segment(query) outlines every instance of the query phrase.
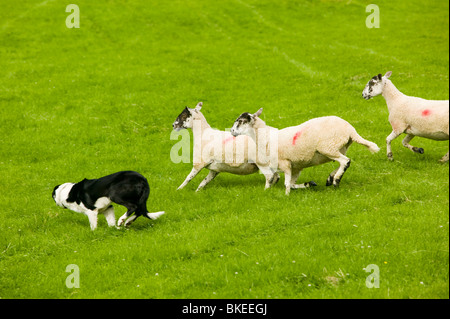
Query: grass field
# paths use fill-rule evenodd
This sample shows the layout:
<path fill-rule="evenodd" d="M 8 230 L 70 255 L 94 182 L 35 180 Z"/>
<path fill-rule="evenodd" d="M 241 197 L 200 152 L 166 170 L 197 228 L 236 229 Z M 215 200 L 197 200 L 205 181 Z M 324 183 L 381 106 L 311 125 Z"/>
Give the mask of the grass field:
<path fill-rule="evenodd" d="M 425 148 L 425 155 L 415 154 L 402 146 L 400 137 L 392 143 L 395 162 L 387 161 L 385 139 L 391 131 L 386 104 L 381 96 L 365 102 L 360 93 L 371 76 L 393 70 L 392 82 L 405 94 L 431 99 L 449 99 L 449 5 L 447 1 L 376 1 L 380 9 L 380 28 L 367 29 L 365 8 L 372 1 L 266 1 L 246 0 L 224 1 L 76 1 L 80 9 L 80 29 L 66 28 L 67 2 L 38 0 L 0 3 L 0 254 L 0 298 L 449 298 L 449 165 L 436 162 L 448 151 L 449 143 L 416 138 L 411 144 Z M 338 190 L 324 186 L 328 174 L 337 167 L 335 162 L 304 170 L 299 181 L 317 181 L 317 188 L 293 191 L 286 198 L 282 182 L 264 192 L 264 176 L 257 174 L 248 176 L 221 174 L 201 192 L 194 192 L 207 171 L 201 173 L 181 191 L 176 191 L 191 169 L 191 164 L 173 164 L 170 159 L 172 123 L 185 106 L 193 107 L 203 100 L 203 113 L 213 128 L 228 129 L 239 114 L 265 108 L 262 117 L 269 125 L 282 128 L 324 115 L 337 115 L 349 121 L 362 136 L 378 144 L 382 150 L 374 155 L 356 143 L 347 154 L 353 161 Z M 156 221 L 140 218 L 128 230 L 109 228 L 101 215 L 97 230 L 91 231 L 86 216 L 58 208 L 50 195 L 55 184 L 99 177 L 122 170 L 136 170 L 148 178 L 151 188 L 148 211 L 166 210 L 166 214 Z M 372 263 L 379 267 L 380 288 L 367 289 L 365 268 Z M 68 264 L 80 267 L 80 288 L 66 288 Z M 116 206 L 116 219 L 126 211 L 124 207 Z"/>

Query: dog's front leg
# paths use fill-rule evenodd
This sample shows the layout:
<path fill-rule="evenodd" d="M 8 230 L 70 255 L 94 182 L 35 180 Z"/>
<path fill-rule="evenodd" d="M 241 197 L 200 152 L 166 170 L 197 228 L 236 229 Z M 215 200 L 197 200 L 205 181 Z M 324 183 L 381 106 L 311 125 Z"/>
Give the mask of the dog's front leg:
<path fill-rule="evenodd" d="M 97 227 L 97 217 L 98 213 L 99 212 L 90 210 L 84 213 L 89 217 L 89 219 L 91 230 L 95 230 Z"/>
<path fill-rule="evenodd" d="M 113 206 L 109 206 L 103 213 L 105 217 L 109 227 L 115 226 L 115 219 L 114 208 Z"/>

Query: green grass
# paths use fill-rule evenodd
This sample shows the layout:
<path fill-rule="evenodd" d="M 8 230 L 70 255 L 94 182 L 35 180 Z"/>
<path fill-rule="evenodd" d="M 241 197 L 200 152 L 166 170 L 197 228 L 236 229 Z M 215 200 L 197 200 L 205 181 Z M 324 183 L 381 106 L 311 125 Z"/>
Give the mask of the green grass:
<path fill-rule="evenodd" d="M 381 22 L 379 30 L 365 27 L 367 1 L 259 1 L 241 0 L 220 2 L 212 1 L 77 1 L 81 14 L 80 29 L 66 29 L 65 3 L 42 1 L 3 2 L 0 6 L 0 172 L 0 298 L 449 298 L 449 167 L 436 162 L 448 151 L 448 143 L 416 138 L 411 143 L 426 150 L 422 156 L 401 147 L 401 137 L 393 142 L 394 163 L 386 159 L 385 137 L 390 133 L 387 109 L 382 96 L 365 102 L 360 93 L 371 76 L 393 70 L 392 81 L 403 93 L 430 99 L 448 99 L 449 69 L 449 10 L 447 1 L 379 1 Z M 382 150 L 374 156 L 357 144 L 347 152 L 353 163 L 337 189 L 324 187 L 327 176 L 337 165 L 332 163 L 304 170 L 299 180 L 314 180 L 320 185 L 314 189 L 293 191 L 286 198 L 282 182 L 265 192 L 263 175 L 240 176 L 221 174 L 200 193 L 193 192 L 207 172 L 203 172 L 181 191 L 175 191 L 192 168 L 190 164 L 173 164 L 170 159 L 172 123 L 185 106 L 194 107 L 198 101 L 204 101 L 203 113 L 213 128 L 228 129 L 240 113 L 264 107 L 262 118 L 270 125 L 282 128 L 324 115 L 337 115 L 349 121 L 362 136 L 377 143 Z M 166 210 L 166 214 L 156 221 L 140 218 L 127 230 L 109 229 L 101 215 L 97 231 L 91 232 L 87 217 L 57 207 L 50 196 L 54 185 L 85 178 L 97 178 L 121 170 L 137 170 L 148 178 L 151 188 L 149 211 Z M 367 289 L 365 267 L 374 263 L 380 268 L 380 289 Z M 69 263 L 80 267 L 80 288 L 68 289 L 65 285 Z M 116 206 L 116 219 L 125 212 L 125 207 Z"/>

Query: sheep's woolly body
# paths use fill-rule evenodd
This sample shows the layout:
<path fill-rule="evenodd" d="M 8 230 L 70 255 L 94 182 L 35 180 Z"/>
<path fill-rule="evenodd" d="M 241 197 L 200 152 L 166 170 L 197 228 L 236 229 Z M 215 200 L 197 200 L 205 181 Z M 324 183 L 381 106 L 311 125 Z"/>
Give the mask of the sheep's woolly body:
<path fill-rule="evenodd" d="M 427 100 L 417 97 L 408 96 L 400 92 L 388 78 L 389 78 L 393 72 L 389 71 L 383 76 L 379 74 L 371 79 L 364 88 L 362 95 L 366 100 L 381 94 L 385 98 L 389 113 L 389 121 L 392 127 L 392 131 L 386 139 L 387 153 L 388 160 L 393 160 L 393 156 L 391 148 L 391 142 L 400 135 L 404 133 L 408 135 L 402 141 L 403 146 L 414 152 L 422 154 L 425 151 L 421 148 L 410 145 L 410 141 L 416 136 L 422 137 L 434 140 L 449 140 L 449 100 Z M 440 159 L 440 163 L 449 161 L 449 152 Z"/>
<path fill-rule="evenodd" d="M 302 169 L 332 161 L 337 161 L 341 165 L 338 169 L 331 173 L 326 184 L 331 185 L 338 186 L 343 174 L 350 164 L 350 159 L 345 156 L 347 150 L 354 141 L 365 146 L 372 152 L 376 152 L 380 150 L 376 144 L 362 138 L 348 122 L 336 116 L 328 116 L 312 119 L 300 125 L 285 128 L 280 130 L 267 126 L 264 121 L 258 117 L 254 117 L 253 127 L 256 136 L 252 136 L 256 143 L 267 143 L 266 148 L 270 148 L 272 144 L 267 137 L 272 130 L 277 130 L 277 143 L 278 159 L 277 168 L 281 170 L 285 173 L 285 178 L 286 194 L 289 194 L 291 188 L 298 188 L 309 187 L 313 182 L 306 183 L 302 185 L 294 184 Z M 264 166 L 258 158 L 257 163 L 262 171 Z M 256 146 L 260 149 L 260 144 Z"/>
<path fill-rule="evenodd" d="M 328 116 L 326 117 L 314 118 L 297 126 L 293 126 L 278 130 L 278 161 L 290 161 L 295 167 L 302 168 L 313 166 L 332 161 L 327 155 L 337 155 L 340 151 L 348 148 L 353 141 L 357 142 L 366 146 L 373 152 L 377 152 L 379 150 L 376 144 L 363 139 L 347 121 L 335 116 Z M 256 117 L 254 127 L 256 131 L 256 142 L 261 138 L 257 135 L 262 133 L 261 127 L 271 130 L 276 130 L 276 129 L 265 125 L 264 121 Z"/>
<path fill-rule="evenodd" d="M 193 119 L 194 123 L 193 132 L 194 144 L 193 155 L 195 168 L 200 169 L 205 167 L 218 172 L 227 172 L 241 175 L 245 175 L 255 173 L 258 169 L 256 165 L 249 162 L 248 153 L 249 144 L 254 142 L 246 136 L 241 136 L 235 137 L 229 132 L 212 129 L 201 112 L 193 112 Z"/>
<path fill-rule="evenodd" d="M 254 173 L 258 171 L 258 167 L 255 163 L 256 156 L 254 150 L 256 150 L 256 146 L 252 140 L 246 136 L 241 136 L 235 137 L 229 132 L 212 129 L 200 111 L 202 104 L 200 101 L 194 110 L 186 107 L 173 124 L 174 129 L 191 128 L 193 131 L 194 144 L 193 153 L 193 168 L 182 184 L 177 189 L 182 189 L 204 168 L 210 170 L 208 174 L 198 187 L 197 191 L 203 188 L 221 172 L 226 172 L 239 175 L 246 175 Z M 269 174 L 264 174 L 266 178 L 266 185 L 278 180 L 278 174 L 271 173 Z"/>
<path fill-rule="evenodd" d="M 382 95 L 386 101 L 389 113 L 389 121 L 394 131 L 399 134 L 404 133 L 410 134 L 435 140 L 449 140 L 449 101 L 427 100 L 420 98 L 405 95 L 399 91 L 389 79 L 384 78 L 385 83 Z"/>

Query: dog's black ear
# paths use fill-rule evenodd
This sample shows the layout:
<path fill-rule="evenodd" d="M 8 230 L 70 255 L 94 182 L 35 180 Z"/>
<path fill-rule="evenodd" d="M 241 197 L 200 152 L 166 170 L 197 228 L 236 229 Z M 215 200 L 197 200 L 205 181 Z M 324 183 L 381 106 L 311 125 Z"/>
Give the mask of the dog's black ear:
<path fill-rule="evenodd" d="M 68 195 L 67 202 L 77 202 L 78 205 L 80 202 L 79 194 L 83 187 L 84 181 L 87 179 L 84 179 L 84 180 L 80 182 L 73 185 Z"/>
<path fill-rule="evenodd" d="M 58 186 L 55 186 L 52 192 L 52 198 L 55 199 L 56 191 L 56 189 L 61 185 L 56 185 Z"/>

